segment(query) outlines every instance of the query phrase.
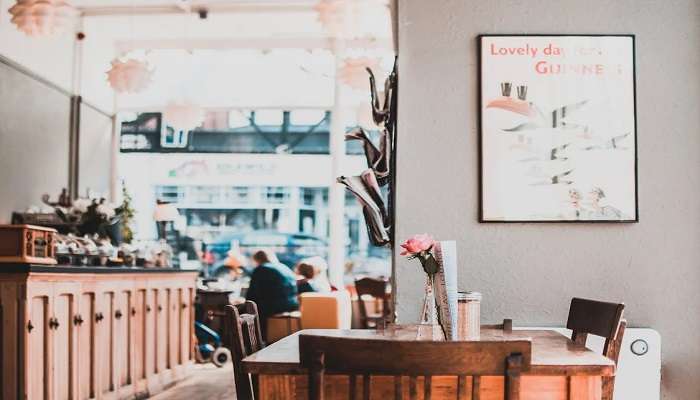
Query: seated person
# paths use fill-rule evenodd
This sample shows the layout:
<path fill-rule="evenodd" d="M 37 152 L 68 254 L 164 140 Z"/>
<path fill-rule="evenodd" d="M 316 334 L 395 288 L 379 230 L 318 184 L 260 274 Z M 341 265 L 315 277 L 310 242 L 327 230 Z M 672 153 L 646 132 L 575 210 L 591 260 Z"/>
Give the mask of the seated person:
<path fill-rule="evenodd" d="M 257 305 L 263 331 L 266 331 L 266 319 L 274 314 L 298 310 L 299 306 L 297 295 L 296 275 L 288 267 L 280 263 L 274 253 L 268 250 L 259 250 L 252 255 L 254 267 L 246 296 L 247 300 L 254 301 Z"/>
<path fill-rule="evenodd" d="M 302 277 L 297 282 L 298 291 L 300 294 L 306 292 L 330 292 L 332 289 L 327 277 L 327 271 L 328 267 L 326 261 L 320 257 L 311 257 L 302 260 L 298 263 L 295 269 L 298 275 Z"/>

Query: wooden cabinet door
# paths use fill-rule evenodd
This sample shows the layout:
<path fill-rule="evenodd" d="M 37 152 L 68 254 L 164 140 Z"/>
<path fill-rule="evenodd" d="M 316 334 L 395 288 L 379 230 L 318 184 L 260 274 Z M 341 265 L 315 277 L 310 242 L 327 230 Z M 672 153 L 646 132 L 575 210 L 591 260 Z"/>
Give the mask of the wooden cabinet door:
<path fill-rule="evenodd" d="M 119 387 L 125 386 L 131 384 L 131 377 L 130 352 L 132 348 L 130 341 L 130 320 L 129 315 L 132 301 L 131 296 L 131 291 L 121 289 L 115 293 L 114 306 L 114 312 L 112 313 L 113 323 L 113 340 L 115 364 L 117 375 L 117 382 Z"/>
<path fill-rule="evenodd" d="M 116 389 L 115 374 L 115 360 L 114 356 L 115 350 L 113 346 L 113 323 L 115 291 L 101 290 L 97 295 L 98 299 L 96 310 L 95 321 L 97 345 L 98 364 L 99 368 L 97 368 L 98 373 L 97 377 L 99 383 L 97 391 L 99 396 L 112 392 Z"/>
<path fill-rule="evenodd" d="M 77 363 L 77 358 L 74 318 L 76 313 L 78 288 L 77 284 L 63 283 L 55 284 L 53 299 L 53 322 L 50 326 L 51 346 L 53 350 L 51 368 L 51 374 L 53 378 L 53 400 L 72 400 L 77 392 L 77 375 L 74 367 Z"/>
<path fill-rule="evenodd" d="M 179 331 L 180 339 L 180 363 L 183 364 L 190 360 L 191 342 L 191 331 L 193 323 L 191 315 L 191 302 L 190 298 L 191 292 L 191 288 L 182 288 L 178 290 L 180 306 L 180 327 Z"/>
<path fill-rule="evenodd" d="M 52 380 L 49 375 L 51 370 L 50 357 L 50 330 L 48 324 L 51 317 L 50 302 L 52 291 L 50 287 L 33 287 L 27 289 L 27 319 L 25 347 L 26 361 L 24 366 L 26 379 L 24 391 L 27 399 L 36 400 L 49 399 Z M 31 286 L 42 286 L 36 283 Z"/>
<path fill-rule="evenodd" d="M 156 309 L 157 318 L 156 323 L 156 368 L 158 373 L 165 371 L 169 367 L 168 362 L 168 301 L 169 293 L 164 289 L 159 289 L 156 296 L 157 300 Z"/>
<path fill-rule="evenodd" d="M 94 398 L 96 395 L 97 384 L 96 373 L 102 366 L 96 363 L 97 352 L 96 323 L 95 319 L 96 307 L 96 294 L 94 290 L 90 289 L 82 289 L 79 295 L 78 302 L 78 310 L 74 322 L 76 327 L 77 345 L 78 352 L 77 359 L 78 399 L 83 400 Z"/>
<path fill-rule="evenodd" d="M 26 325 L 23 294 L 25 289 L 24 285 L 13 281 L 0 282 L 0 399 L 13 399 L 19 396 L 21 373 L 20 359 L 21 339 L 27 331 Z"/>
<path fill-rule="evenodd" d="M 133 375 L 136 383 L 146 378 L 146 335 L 147 315 L 145 311 L 147 304 L 147 290 L 143 288 L 138 288 L 133 293 L 134 297 L 130 312 L 131 336 L 133 340 L 132 347 L 133 353 L 132 357 L 133 363 Z"/>
<path fill-rule="evenodd" d="M 171 369 L 179 364 L 180 342 L 180 318 L 181 314 L 180 309 L 180 301 L 178 291 L 176 288 L 167 289 L 168 295 L 168 357 L 169 368 Z"/>
<path fill-rule="evenodd" d="M 147 289 L 146 292 L 145 319 L 145 361 L 146 375 L 147 377 L 153 375 L 157 372 L 157 339 L 156 330 L 158 320 L 157 303 L 158 291 L 154 289 Z"/>

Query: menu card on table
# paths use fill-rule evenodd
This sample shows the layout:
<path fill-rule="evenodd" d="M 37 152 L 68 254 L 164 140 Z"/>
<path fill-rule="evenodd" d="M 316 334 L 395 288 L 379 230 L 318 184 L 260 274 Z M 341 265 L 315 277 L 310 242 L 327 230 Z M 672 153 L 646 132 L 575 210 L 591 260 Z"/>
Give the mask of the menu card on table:
<path fill-rule="evenodd" d="M 439 319 L 447 340 L 457 340 L 458 336 L 457 292 L 457 250 L 455 241 L 440 241 L 434 247 L 434 255 L 440 267 L 438 272 L 435 277 L 435 299 L 438 307 Z"/>

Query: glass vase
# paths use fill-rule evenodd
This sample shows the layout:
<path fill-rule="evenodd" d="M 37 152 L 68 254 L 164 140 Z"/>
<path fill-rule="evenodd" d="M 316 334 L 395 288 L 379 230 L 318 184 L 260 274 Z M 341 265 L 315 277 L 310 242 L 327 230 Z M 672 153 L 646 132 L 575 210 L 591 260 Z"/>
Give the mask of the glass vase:
<path fill-rule="evenodd" d="M 426 276 L 424 299 L 422 306 L 419 330 L 419 337 L 426 339 L 439 340 L 444 339 L 443 331 L 438 319 L 438 311 L 434 288 L 434 277 Z"/>

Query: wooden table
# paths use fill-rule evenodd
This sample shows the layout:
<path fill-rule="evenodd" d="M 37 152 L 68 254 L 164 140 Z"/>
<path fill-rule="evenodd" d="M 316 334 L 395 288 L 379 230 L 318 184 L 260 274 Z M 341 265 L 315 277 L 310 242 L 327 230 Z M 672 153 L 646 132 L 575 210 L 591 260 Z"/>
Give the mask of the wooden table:
<path fill-rule="evenodd" d="M 615 365 L 611 360 L 584 347 L 575 344 L 568 338 L 554 331 L 546 330 L 516 330 L 508 332 L 495 328 L 482 328 L 480 341 L 501 341 L 531 339 L 532 345 L 531 369 L 523 374 L 521 385 L 522 400 L 599 400 L 601 396 L 601 377 L 615 375 Z M 259 375 L 260 399 L 271 400 L 307 399 L 307 382 L 305 370 L 299 366 L 298 335 L 303 333 L 320 335 L 400 340 L 437 340 L 437 336 L 428 327 L 415 325 L 388 326 L 384 331 L 368 330 L 348 330 L 326 329 L 303 330 L 285 338 L 244 359 L 243 368 L 247 373 Z M 433 399 L 456 399 L 456 376 L 432 379 Z M 503 398 L 503 377 L 483 377 L 481 384 L 481 400 L 498 400 Z M 328 376 L 326 380 L 326 399 L 346 399 L 349 380 L 347 376 Z M 371 390 L 373 399 L 393 399 L 393 377 L 372 377 Z M 391 357 L 391 354 L 378 354 L 377 357 Z M 419 393 L 423 393 L 419 378 Z M 468 386 L 467 393 L 472 393 Z"/>

